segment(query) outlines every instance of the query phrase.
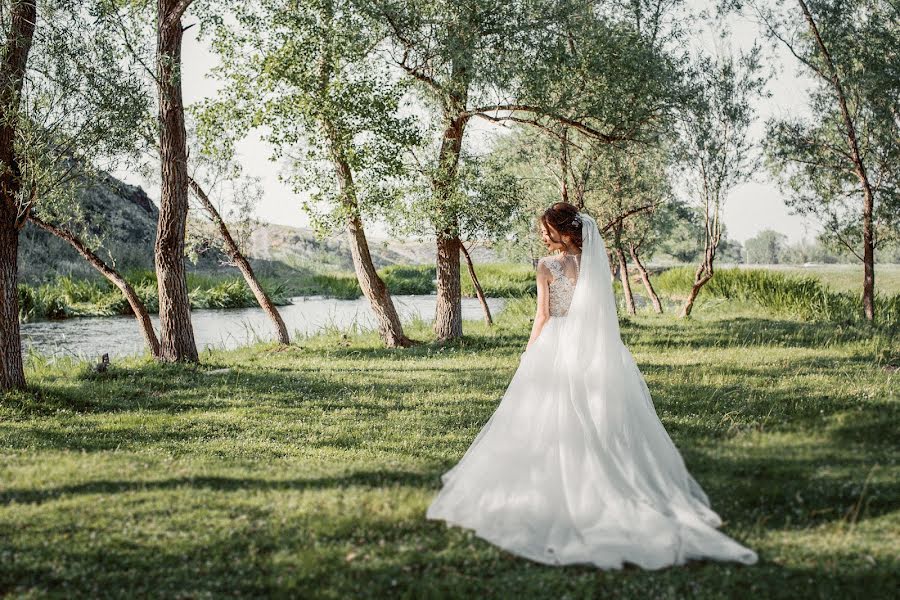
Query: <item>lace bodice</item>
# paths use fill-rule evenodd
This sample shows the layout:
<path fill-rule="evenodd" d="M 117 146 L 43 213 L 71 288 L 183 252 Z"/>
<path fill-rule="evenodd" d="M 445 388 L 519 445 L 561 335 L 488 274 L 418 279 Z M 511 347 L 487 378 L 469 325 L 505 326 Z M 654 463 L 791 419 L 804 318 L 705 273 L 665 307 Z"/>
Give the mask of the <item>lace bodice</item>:
<path fill-rule="evenodd" d="M 580 261 L 580 256 L 564 255 L 560 257 L 554 256 L 546 257 L 540 260 L 550 272 L 553 278 L 549 284 L 549 308 L 551 316 L 565 316 L 571 303 L 577 281 Z"/>

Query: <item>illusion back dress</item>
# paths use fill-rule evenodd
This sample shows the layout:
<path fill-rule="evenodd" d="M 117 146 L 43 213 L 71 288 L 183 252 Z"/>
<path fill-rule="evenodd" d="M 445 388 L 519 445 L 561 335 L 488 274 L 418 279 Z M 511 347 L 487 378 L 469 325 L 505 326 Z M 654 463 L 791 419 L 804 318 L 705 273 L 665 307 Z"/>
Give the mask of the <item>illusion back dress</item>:
<path fill-rule="evenodd" d="M 716 529 L 722 524 L 701 487 L 688 472 L 680 454 L 658 418 L 644 380 L 629 350 L 621 343 L 605 248 L 594 220 L 582 212 L 583 250 L 580 260 L 573 256 L 543 258 L 538 266 L 550 271 L 549 296 L 550 318 L 523 357 L 501 401 L 460 461 L 440 478 L 444 485 L 427 510 L 427 518 L 474 530 L 476 535 L 516 555 L 547 564 L 589 563 L 602 568 L 621 568 L 626 561 L 652 570 L 700 558 L 756 563 L 757 555 Z"/>

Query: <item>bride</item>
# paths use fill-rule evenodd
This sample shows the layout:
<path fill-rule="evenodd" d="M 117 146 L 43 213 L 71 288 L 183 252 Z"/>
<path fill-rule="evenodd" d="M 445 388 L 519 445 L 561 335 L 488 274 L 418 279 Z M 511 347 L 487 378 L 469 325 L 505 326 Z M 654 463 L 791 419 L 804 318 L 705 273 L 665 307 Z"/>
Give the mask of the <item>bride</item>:
<path fill-rule="evenodd" d="M 483 427 L 459 463 L 442 476 L 443 487 L 428 509 L 427 517 L 474 530 L 478 536 L 517 555 L 548 564 L 590 563 L 603 568 L 622 568 L 624 561 L 651 570 L 703 558 L 754 564 L 758 555 L 716 529 L 722 523 L 699 484 L 693 479 L 655 412 L 647 386 L 632 356 L 621 340 L 606 251 L 595 220 L 568 203 L 556 203 L 541 216 L 542 239 L 547 247 L 560 253 L 540 259 L 537 270 L 537 314 L 525 353 L 497 409 Z"/>

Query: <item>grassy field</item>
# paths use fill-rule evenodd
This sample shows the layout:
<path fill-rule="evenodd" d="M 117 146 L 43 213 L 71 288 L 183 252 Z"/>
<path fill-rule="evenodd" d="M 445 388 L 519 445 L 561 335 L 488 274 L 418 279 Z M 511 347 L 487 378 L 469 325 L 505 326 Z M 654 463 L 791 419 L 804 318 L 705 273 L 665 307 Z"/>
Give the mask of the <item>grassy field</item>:
<path fill-rule="evenodd" d="M 862 266 L 858 264 L 835 264 L 833 265 L 818 265 L 807 267 L 796 265 L 766 265 L 764 268 L 789 275 L 800 276 L 812 276 L 821 280 L 826 286 L 837 291 L 847 291 L 861 294 L 863 273 Z M 900 264 L 877 264 L 875 269 L 876 279 L 876 291 L 885 294 L 900 294 Z"/>
<path fill-rule="evenodd" d="M 711 299 L 698 304 L 693 321 L 645 315 L 623 321 L 623 336 L 645 374 L 659 415 L 725 523 L 723 530 L 760 553 L 756 566 L 706 562 L 652 572 L 632 568 L 607 572 L 585 567 L 551 568 L 516 558 L 463 531 L 424 519 L 425 509 L 439 487 L 439 475 L 457 462 L 500 400 L 526 341 L 532 301 L 514 300 L 493 329 L 467 322 L 467 337 L 457 345 L 437 346 L 421 322 L 411 332 L 426 342 L 408 350 L 382 350 L 373 336 L 327 335 L 301 340 L 286 349 L 262 345 L 238 351 L 205 353 L 200 368 L 159 365 L 135 358 L 99 375 L 78 364 L 30 362 L 31 392 L 3 398 L 0 404 L 0 592 L 17 597 L 138 597 L 471 598 L 891 598 L 900 584 L 900 484 L 896 352 L 887 336 L 862 327 L 767 317 L 752 305 Z"/>

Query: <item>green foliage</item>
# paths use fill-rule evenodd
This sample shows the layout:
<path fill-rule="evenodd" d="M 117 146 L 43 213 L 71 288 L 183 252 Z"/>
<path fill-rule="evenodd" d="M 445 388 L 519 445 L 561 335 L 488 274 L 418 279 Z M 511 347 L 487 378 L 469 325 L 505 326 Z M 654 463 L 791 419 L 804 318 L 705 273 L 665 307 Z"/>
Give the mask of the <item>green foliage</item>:
<path fill-rule="evenodd" d="M 385 350 L 374 333 L 356 336 L 340 332 L 302 340 L 287 348 L 266 344 L 231 352 L 208 352 L 201 367 L 132 360 L 117 362 L 103 375 L 72 359 L 54 363 L 32 356 L 28 368 L 32 391 L 0 398 L 3 482 L 0 499 L 4 560 L 0 561 L 0 587 L 12 597 L 135 597 L 493 598 L 515 589 L 523 598 L 784 599 L 807 598 L 891 598 L 900 568 L 896 547 L 900 474 L 896 462 L 897 376 L 875 358 L 891 351 L 886 339 L 867 330 L 779 318 L 730 302 L 685 322 L 668 315 L 639 315 L 623 325 L 623 337 L 645 376 L 658 415 L 723 521 L 723 532 L 759 552 L 761 562 L 751 567 L 708 561 L 654 571 L 544 566 L 510 555 L 463 530 L 425 519 L 425 510 L 440 486 L 440 475 L 458 461 L 498 404 L 527 340 L 533 301 L 512 301 L 493 328 L 467 322 L 467 336 L 455 344 L 431 344 L 427 324 L 411 328 L 410 335 L 430 341 L 406 350 Z"/>
<path fill-rule="evenodd" d="M 768 167 L 788 193 L 787 204 L 798 213 L 813 216 L 825 225 L 824 238 L 832 248 L 843 246 L 862 256 L 863 190 L 848 142 L 847 128 L 838 103 L 829 68 L 802 13 L 793 2 L 776 1 L 756 9 L 765 19 L 764 33 L 777 45 L 788 44 L 802 71 L 811 77 L 812 85 L 807 103 L 809 116 L 773 117 L 767 122 L 765 148 Z M 865 0 L 854 2 L 835 0 L 807 0 L 807 4 L 838 72 L 866 172 L 874 194 L 873 221 L 877 245 L 900 238 L 900 132 L 897 117 L 900 112 L 900 79 L 896 71 L 896 48 L 900 47 L 900 28 L 897 24 L 897 4 L 884 0 Z"/>
<path fill-rule="evenodd" d="M 215 99 L 205 102 L 197 111 L 198 131 L 205 148 L 228 154 L 236 141 L 255 128 L 267 128 L 265 139 L 273 145 L 273 158 L 290 158 L 288 180 L 297 192 L 310 195 L 304 206 L 317 229 L 323 232 L 344 226 L 348 218 L 378 214 L 395 199 L 391 181 L 405 172 L 405 151 L 418 140 L 412 117 L 398 115 L 405 87 L 394 80 L 385 65 L 375 54 L 378 39 L 350 0 L 261 0 L 253 3 L 229 2 L 218 6 L 205 29 L 222 61 L 213 74 L 226 85 Z"/>
<path fill-rule="evenodd" d="M 106 11 L 108 0 L 75 1 L 53 0 L 39 3 L 33 46 L 30 51 L 20 113 L 9 118 L 16 126 L 16 159 L 23 176 L 24 194 L 18 200 L 23 203 L 30 197 L 38 202 L 31 208 L 48 220 L 82 234 L 96 246 L 103 223 L 86 223 L 75 201 L 79 187 L 89 186 L 101 163 L 108 169 L 124 156 L 134 156 L 141 136 L 141 126 L 150 104 L 139 66 L 122 40 L 108 32 L 116 28 L 115 16 Z"/>

